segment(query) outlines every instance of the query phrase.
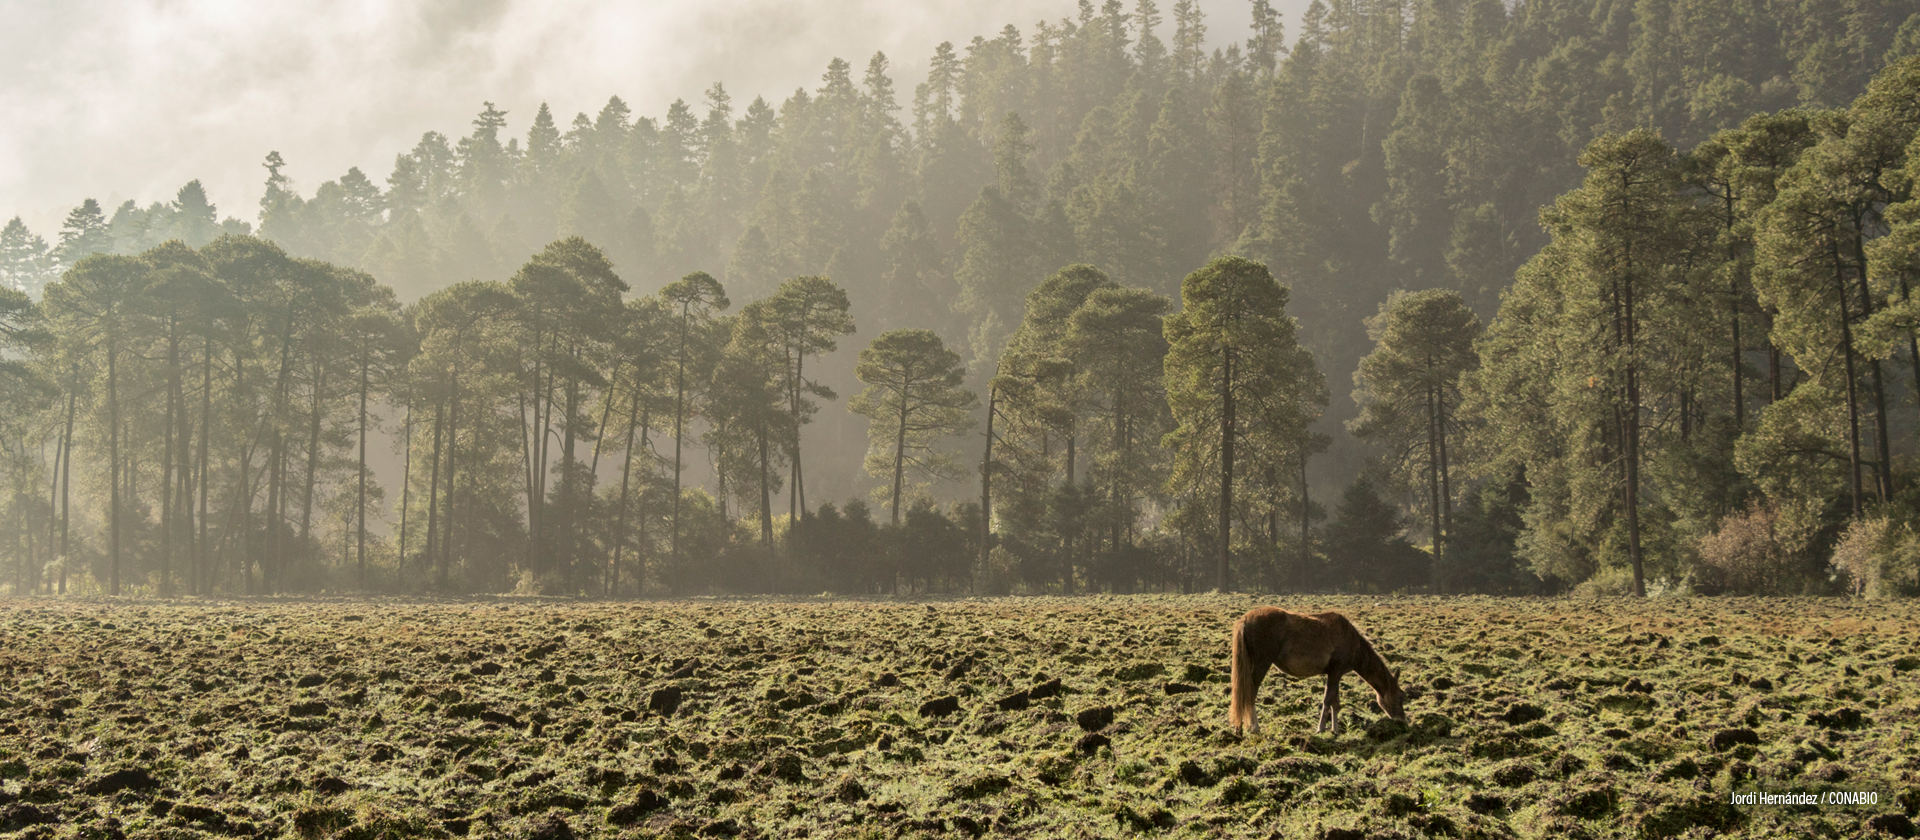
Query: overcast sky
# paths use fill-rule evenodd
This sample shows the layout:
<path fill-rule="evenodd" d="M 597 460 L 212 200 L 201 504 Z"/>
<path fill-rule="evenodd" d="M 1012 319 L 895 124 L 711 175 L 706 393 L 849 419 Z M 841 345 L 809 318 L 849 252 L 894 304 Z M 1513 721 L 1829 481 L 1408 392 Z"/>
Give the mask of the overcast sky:
<path fill-rule="evenodd" d="M 165 201 L 190 179 L 200 178 L 222 213 L 255 222 L 266 152 L 278 149 L 302 193 L 356 165 L 382 184 L 395 156 L 429 129 L 460 137 L 486 100 L 509 112 L 509 135 L 522 137 L 540 101 L 550 103 L 563 129 L 577 111 L 596 112 L 610 95 L 620 95 L 638 115 L 659 116 L 676 96 L 694 103 L 713 81 L 724 81 L 738 108 L 761 94 L 777 104 L 797 86 L 816 87 L 827 62 L 838 55 L 861 68 L 875 50 L 887 52 L 904 105 L 938 42 L 964 43 L 1012 23 L 1030 35 L 1033 22 L 1074 15 L 1075 0 L 646 0 L 620 3 L 553 0 L 216 2 L 212 0 L 0 0 L 0 220 L 18 215 L 51 243 L 66 212 L 90 196 L 110 210 L 124 200 Z M 1210 49 L 1245 38 L 1250 0 L 1203 0 Z M 1305 0 L 1279 0 L 1290 38 Z M 1164 16 L 1173 0 L 1158 0 Z"/>

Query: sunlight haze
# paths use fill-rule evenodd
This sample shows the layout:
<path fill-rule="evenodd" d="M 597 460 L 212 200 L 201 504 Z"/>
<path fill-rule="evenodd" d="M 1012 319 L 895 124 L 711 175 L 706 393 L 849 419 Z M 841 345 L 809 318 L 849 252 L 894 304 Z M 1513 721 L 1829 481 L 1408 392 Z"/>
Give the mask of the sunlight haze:
<path fill-rule="evenodd" d="M 181 185 L 198 177 L 223 215 L 255 223 L 266 152 L 279 150 L 302 194 L 356 166 L 383 184 L 395 154 L 409 150 L 425 130 L 461 137 L 485 100 L 508 112 L 508 136 L 522 136 L 539 102 L 548 101 L 563 129 L 575 112 L 596 113 L 611 95 L 621 96 L 638 116 L 660 116 L 676 97 L 694 103 L 715 80 L 724 83 L 739 110 L 759 94 L 776 105 L 797 87 L 815 88 L 828 61 L 837 55 L 861 69 L 875 50 L 887 53 L 905 105 L 937 43 L 952 40 L 961 50 L 974 35 L 991 36 L 1009 22 L 1029 34 L 1035 22 L 1073 16 L 1072 0 L 904 3 L 885 0 L 665 0 L 628 4 L 573 2 L 164 2 L 7 2 L 0 13 L 0 112 L 0 219 L 21 215 L 32 230 L 53 242 L 65 213 L 89 196 L 111 209 L 129 198 L 141 205 L 170 200 Z M 1210 50 L 1246 37 L 1248 9 L 1245 0 L 1204 0 Z M 1292 35 L 1302 2 L 1276 2 Z"/>

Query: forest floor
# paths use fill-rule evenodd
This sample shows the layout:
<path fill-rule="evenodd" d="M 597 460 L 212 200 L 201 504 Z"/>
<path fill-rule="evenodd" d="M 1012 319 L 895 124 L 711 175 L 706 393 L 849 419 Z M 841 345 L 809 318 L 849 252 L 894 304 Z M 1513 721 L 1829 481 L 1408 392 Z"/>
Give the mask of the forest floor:
<path fill-rule="evenodd" d="M 1822 599 L 1585 600 L 1204 595 L 903 601 L 712 600 L 606 603 L 527 599 L 171 602 L 0 600 L 0 832 L 19 837 L 122 837 L 1103 836 L 1168 833 L 1245 837 L 1587 837 L 1911 835 L 1920 789 L 1920 604 Z M 1401 671 L 1411 726 L 1381 719 L 1364 684 L 1348 676 L 1344 735 L 1312 733 L 1323 680 L 1268 679 L 1259 701 L 1265 736 L 1242 738 L 1226 730 L 1228 627 L 1257 603 L 1347 613 Z M 1733 805 L 1732 793 L 1875 793 L 1873 805 Z"/>

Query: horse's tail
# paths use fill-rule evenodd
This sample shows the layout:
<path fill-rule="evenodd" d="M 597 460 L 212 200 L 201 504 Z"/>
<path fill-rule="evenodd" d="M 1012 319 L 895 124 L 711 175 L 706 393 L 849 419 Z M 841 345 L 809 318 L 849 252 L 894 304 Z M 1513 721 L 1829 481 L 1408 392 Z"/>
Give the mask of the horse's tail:
<path fill-rule="evenodd" d="M 1252 682 L 1254 673 L 1246 641 L 1246 622 L 1244 617 L 1235 623 L 1231 632 L 1231 694 L 1229 714 L 1229 725 L 1238 732 L 1252 721 L 1254 694 Z"/>

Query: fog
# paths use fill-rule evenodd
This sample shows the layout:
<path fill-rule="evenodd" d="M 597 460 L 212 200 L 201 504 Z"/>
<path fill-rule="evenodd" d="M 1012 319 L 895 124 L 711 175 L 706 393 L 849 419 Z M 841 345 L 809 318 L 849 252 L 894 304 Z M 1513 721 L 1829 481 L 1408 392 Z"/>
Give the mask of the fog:
<path fill-rule="evenodd" d="M 936 44 L 949 40 L 962 47 L 975 35 L 991 35 L 1010 22 L 1029 34 L 1035 22 L 1075 15 L 1073 0 L 972 0 L 966 3 L 886 0 L 663 0 L 634 4 L 515 0 L 257 3 L 151 0 L 112 3 L 7 0 L 0 18 L 0 219 L 21 215 L 33 231 L 53 241 L 66 212 L 89 196 L 106 206 L 169 200 L 183 183 L 198 177 L 224 215 L 256 222 L 264 155 L 278 149 L 302 193 L 356 165 L 382 183 L 394 159 L 428 129 L 461 136 L 485 100 L 509 112 L 509 134 L 522 136 L 540 101 L 549 102 L 563 128 L 575 112 L 595 113 L 610 95 L 620 95 L 638 115 L 659 116 L 675 97 L 694 102 L 714 81 L 722 81 L 740 106 L 760 94 L 777 103 L 798 87 L 814 88 L 828 61 L 837 55 L 860 67 L 875 50 L 888 54 L 903 101 L 909 99 Z M 1245 38 L 1250 14 L 1247 0 L 1203 0 L 1210 49 Z M 1293 36 L 1304 0 L 1276 1 Z"/>

